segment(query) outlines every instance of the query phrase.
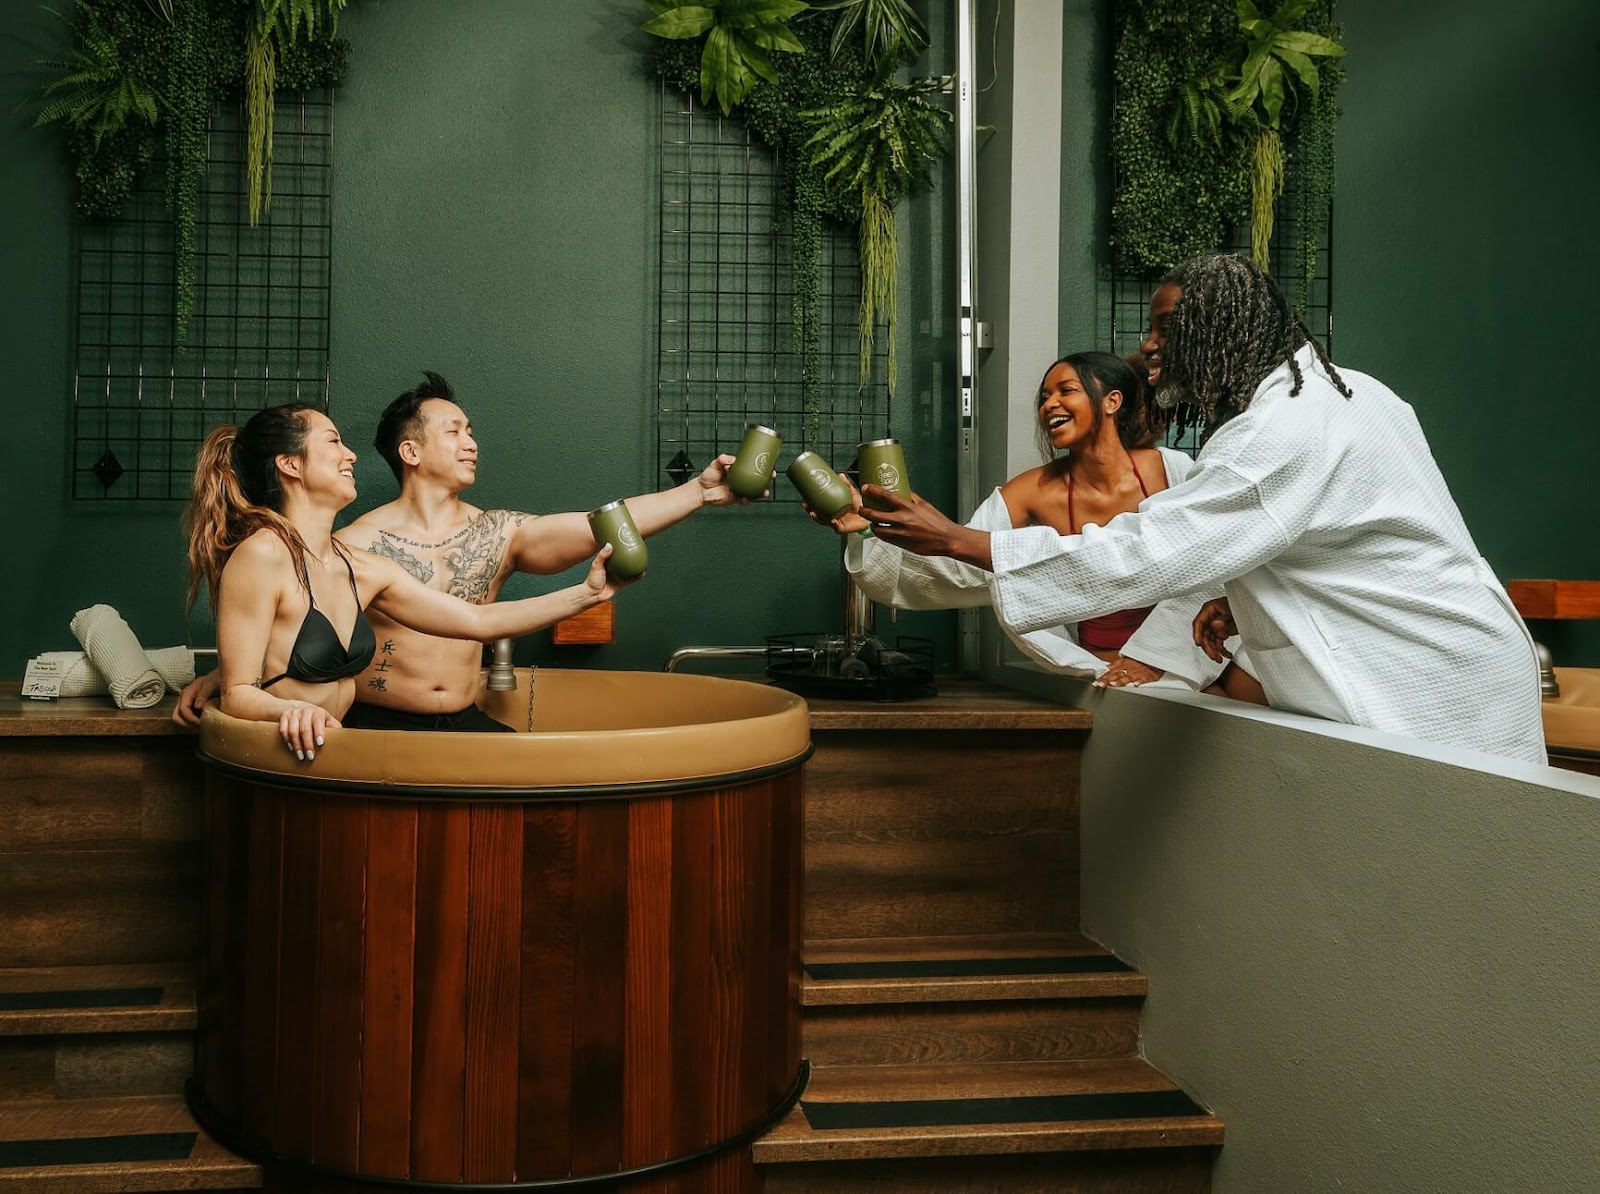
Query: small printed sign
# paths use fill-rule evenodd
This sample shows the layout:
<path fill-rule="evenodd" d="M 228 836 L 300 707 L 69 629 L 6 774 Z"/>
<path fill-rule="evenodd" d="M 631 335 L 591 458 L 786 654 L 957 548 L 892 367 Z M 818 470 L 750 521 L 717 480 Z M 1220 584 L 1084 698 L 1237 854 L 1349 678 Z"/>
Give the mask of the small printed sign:
<path fill-rule="evenodd" d="M 53 700 L 59 697 L 63 674 L 59 661 L 55 660 L 33 659 L 26 666 L 21 692 L 22 698 L 41 700 Z"/>

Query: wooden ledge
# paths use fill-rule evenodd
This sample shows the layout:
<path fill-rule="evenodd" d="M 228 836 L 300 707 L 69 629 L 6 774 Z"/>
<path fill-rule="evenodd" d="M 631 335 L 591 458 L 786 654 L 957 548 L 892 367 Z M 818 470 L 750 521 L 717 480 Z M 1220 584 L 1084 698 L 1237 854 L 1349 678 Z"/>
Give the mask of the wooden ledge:
<path fill-rule="evenodd" d="M 1514 605 L 1524 618 L 1541 619 L 1600 619 L 1600 581 L 1556 580 L 1511 580 L 1505 585 Z"/>

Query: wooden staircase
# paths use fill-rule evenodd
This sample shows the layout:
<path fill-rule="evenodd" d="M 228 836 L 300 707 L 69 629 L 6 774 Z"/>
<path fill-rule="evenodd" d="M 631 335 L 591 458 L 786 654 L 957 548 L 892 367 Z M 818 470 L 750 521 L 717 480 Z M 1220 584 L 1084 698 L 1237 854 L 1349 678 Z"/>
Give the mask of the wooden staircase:
<path fill-rule="evenodd" d="M 815 704 L 816 754 L 808 770 L 804 1051 L 815 1068 L 803 1103 L 751 1150 L 770 1194 L 1016 1193 L 1183 1194 L 1205 1190 L 1222 1126 L 1138 1055 L 1138 1015 L 1147 980 L 1077 933 L 1077 774 L 1087 715 L 969 686 L 954 712 L 941 702 L 889 707 Z M 220 1148 L 192 1122 L 179 1093 L 192 1065 L 194 959 L 202 897 L 199 800 L 191 737 L 171 734 L 154 714 L 117 737 L 0 735 L 0 1194 L 86 1194 L 258 1188 L 260 1169 Z"/>
<path fill-rule="evenodd" d="M 194 1125 L 179 1092 L 192 1067 L 195 1008 L 193 963 L 199 912 L 199 803 L 191 738 L 148 733 L 114 738 L 0 739 L 0 1194 L 98 1194 L 112 1192 L 238 1189 L 260 1186 L 260 1170 L 217 1146 Z"/>
<path fill-rule="evenodd" d="M 1138 1055 L 1138 1020 L 1146 979 L 1067 926 L 1077 925 L 1077 780 L 1084 714 L 1002 701 L 985 712 L 897 728 L 861 722 L 876 715 L 822 705 L 813 712 L 818 751 L 808 772 L 804 1051 L 813 1063 L 812 1083 L 799 1108 L 753 1147 L 770 1194 L 1014 1191 L 1188 1193 L 1208 1190 L 1213 1149 L 1222 1142 L 1222 1125 Z"/>

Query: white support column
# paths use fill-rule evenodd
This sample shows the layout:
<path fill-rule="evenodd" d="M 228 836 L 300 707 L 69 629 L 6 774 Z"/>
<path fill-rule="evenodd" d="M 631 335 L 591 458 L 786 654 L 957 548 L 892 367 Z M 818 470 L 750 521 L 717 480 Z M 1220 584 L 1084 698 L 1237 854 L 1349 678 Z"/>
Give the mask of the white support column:
<path fill-rule="evenodd" d="M 978 123 L 993 130 L 979 133 L 976 161 L 977 320 L 991 325 L 994 348 L 979 353 L 977 499 L 1007 478 L 1039 462 L 1034 427 L 1036 387 L 1045 366 L 1059 355 L 1064 0 L 976 0 Z M 981 658 L 986 669 L 998 661 L 1002 638 L 988 617 Z"/>

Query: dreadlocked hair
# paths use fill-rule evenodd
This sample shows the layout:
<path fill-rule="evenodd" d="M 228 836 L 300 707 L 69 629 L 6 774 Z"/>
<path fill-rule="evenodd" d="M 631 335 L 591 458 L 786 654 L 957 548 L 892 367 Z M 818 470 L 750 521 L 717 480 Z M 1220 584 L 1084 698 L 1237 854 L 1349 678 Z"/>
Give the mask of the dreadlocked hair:
<path fill-rule="evenodd" d="M 282 512 L 284 497 L 275 462 L 279 455 L 304 456 L 306 441 L 306 414 L 316 408 L 303 404 L 288 404 L 258 411 L 244 426 L 222 425 L 209 433 L 197 453 L 192 495 L 184 520 L 188 541 L 187 603 L 191 609 L 204 580 L 212 610 L 216 610 L 221 572 L 237 546 L 257 530 L 266 529 L 277 535 L 288 548 L 301 581 L 309 590 L 304 541 Z"/>
<path fill-rule="evenodd" d="M 1141 370 L 1135 368 L 1126 360 L 1104 351 L 1084 351 L 1059 358 L 1048 367 L 1036 391 L 1036 396 L 1042 395 L 1045 381 L 1056 368 L 1064 364 L 1074 369 L 1098 419 L 1101 415 L 1105 397 L 1113 392 L 1121 392 L 1124 401 L 1113 416 L 1120 441 L 1128 449 L 1152 447 L 1165 429 L 1165 423 L 1154 409 L 1150 388 Z M 1036 419 L 1036 439 L 1044 461 L 1048 463 L 1056 457 L 1048 432 Z"/>
<path fill-rule="evenodd" d="M 1294 354 L 1308 342 L 1334 387 L 1348 400 L 1351 393 L 1320 344 L 1310 333 L 1274 281 L 1248 258 L 1235 255 L 1213 255 L 1189 260 L 1163 277 L 1160 284 L 1176 284 L 1183 292 L 1171 315 L 1162 356 L 1162 382 L 1169 400 L 1189 404 L 1198 410 L 1207 435 L 1247 408 L 1259 383 L 1276 369 L 1287 363 L 1293 379 L 1292 394 L 1300 394 L 1304 380 Z"/>

